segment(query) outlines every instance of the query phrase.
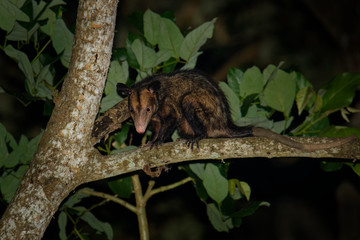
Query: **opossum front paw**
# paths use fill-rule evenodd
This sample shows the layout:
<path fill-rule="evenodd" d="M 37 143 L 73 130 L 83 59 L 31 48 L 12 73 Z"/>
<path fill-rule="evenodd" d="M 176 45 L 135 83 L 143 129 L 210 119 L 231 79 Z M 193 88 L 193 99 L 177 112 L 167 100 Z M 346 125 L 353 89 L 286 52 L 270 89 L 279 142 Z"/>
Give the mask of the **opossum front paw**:
<path fill-rule="evenodd" d="M 189 148 L 193 149 L 195 143 L 198 149 L 199 147 L 199 141 L 203 138 L 201 137 L 197 137 L 192 139 L 187 139 L 186 142 L 187 147 L 191 147 Z"/>
<path fill-rule="evenodd" d="M 150 142 L 149 142 L 145 145 L 150 147 L 150 151 L 151 150 L 155 147 L 156 150 L 160 144 L 161 146 L 162 142 L 163 141 L 152 141 Z"/>

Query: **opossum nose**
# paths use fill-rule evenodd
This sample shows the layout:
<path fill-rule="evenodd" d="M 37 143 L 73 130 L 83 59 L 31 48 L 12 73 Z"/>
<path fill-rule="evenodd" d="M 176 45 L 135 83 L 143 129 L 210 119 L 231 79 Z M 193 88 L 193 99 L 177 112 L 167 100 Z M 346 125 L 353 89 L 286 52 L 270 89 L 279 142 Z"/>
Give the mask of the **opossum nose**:
<path fill-rule="evenodd" d="M 143 134 L 145 132 L 146 128 L 146 127 L 141 126 L 137 126 L 136 129 L 136 130 L 139 134 Z"/>

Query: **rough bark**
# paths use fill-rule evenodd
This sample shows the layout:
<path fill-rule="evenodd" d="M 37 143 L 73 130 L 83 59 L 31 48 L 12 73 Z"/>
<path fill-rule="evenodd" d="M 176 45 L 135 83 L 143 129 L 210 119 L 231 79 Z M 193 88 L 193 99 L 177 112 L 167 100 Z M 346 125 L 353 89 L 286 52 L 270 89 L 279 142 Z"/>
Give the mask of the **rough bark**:
<path fill-rule="evenodd" d="M 127 109 L 128 109 L 128 105 L 127 98 L 126 98 L 107 111 L 100 117 L 95 121 L 94 127 L 92 133 L 92 143 L 95 144 L 99 142 L 102 139 L 106 140 L 107 139 L 109 134 L 118 129 L 122 127 L 121 126 L 122 122 L 129 118 L 130 116 Z"/>
<path fill-rule="evenodd" d="M 92 181 L 135 171 L 146 168 L 205 159 L 210 159 L 222 161 L 225 159 L 236 159 L 240 162 L 242 158 L 256 158 L 260 157 L 267 158 L 283 157 L 290 158 L 299 157 L 312 159 L 321 158 L 325 158 L 330 161 L 340 161 L 354 162 L 360 159 L 360 143 L 358 139 L 335 148 L 321 150 L 310 152 L 306 152 L 291 148 L 274 141 L 264 138 L 251 137 L 249 138 L 233 138 L 211 139 L 204 139 L 199 142 L 199 148 L 190 149 L 185 143 L 185 141 L 180 141 L 162 144 L 158 149 L 149 150 L 149 147 L 145 147 L 115 155 L 105 156 L 96 155 L 88 165 L 84 166 L 89 174 L 88 180 Z M 322 143 L 336 141 L 336 138 L 301 137 L 291 138 L 300 142 Z"/>
<path fill-rule="evenodd" d="M 111 55 L 117 6 L 118 0 L 105 1 L 81 0 L 79 3 L 75 35 L 72 56 L 69 71 L 59 95 L 56 99 L 54 110 L 32 162 L 19 187 L 2 218 L 0 224 L 0 233 L 1 239 L 40 239 L 62 200 L 77 186 L 86 180 L 86 175 L 82 170 L 94 150 L 90 142 L 92 126 L 96 117 L 106 78 Z"/>

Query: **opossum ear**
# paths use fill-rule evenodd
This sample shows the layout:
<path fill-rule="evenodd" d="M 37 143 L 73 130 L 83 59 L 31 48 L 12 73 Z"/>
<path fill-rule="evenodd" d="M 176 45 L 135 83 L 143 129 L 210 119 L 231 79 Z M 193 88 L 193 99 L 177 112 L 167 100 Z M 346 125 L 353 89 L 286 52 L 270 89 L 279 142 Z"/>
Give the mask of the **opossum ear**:
<path fill-rule="evenodd" d="M 160 81 L 153 81 L 150 85 L 149 83 L 148 90 L 152 93 L 157 92 L 160 88 L 161 86 Z"/>
<path fill-rule="evenodd" d="M 122 83 L 118 83 L 116 86 L 117 93 L 122 97 L 124 98 L 125 97 L 129 96 L 131 93 L 131 88 L 126 85 Z"/>

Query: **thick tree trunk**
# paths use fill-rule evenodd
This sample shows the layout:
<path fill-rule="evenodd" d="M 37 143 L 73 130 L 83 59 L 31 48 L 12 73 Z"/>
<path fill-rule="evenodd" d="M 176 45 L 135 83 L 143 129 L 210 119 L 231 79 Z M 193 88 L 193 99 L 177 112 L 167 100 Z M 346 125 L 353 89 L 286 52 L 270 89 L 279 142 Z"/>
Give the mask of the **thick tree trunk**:
<path fill-rule="evenodd" d="M 92 128 L 98 109 L 106 78 L 111 55 L 117 6 L 118 0 L 105 1 L 80 0 L 78 10 L 73 50 L 68 75 L 63 84 L 62 89 L 55 102 L 55 108 L 45 131 L 42 139 L 28 171 L 22 181 L 14 197 L 10 203 L 0 222 L 0 239 L 40 239 L 61 202 L 72 190 L 86 179 L 86 174 L 81 170 L 88 162 L 89 157 L 93 155 L 94 149 L 90 142 Z"/>

